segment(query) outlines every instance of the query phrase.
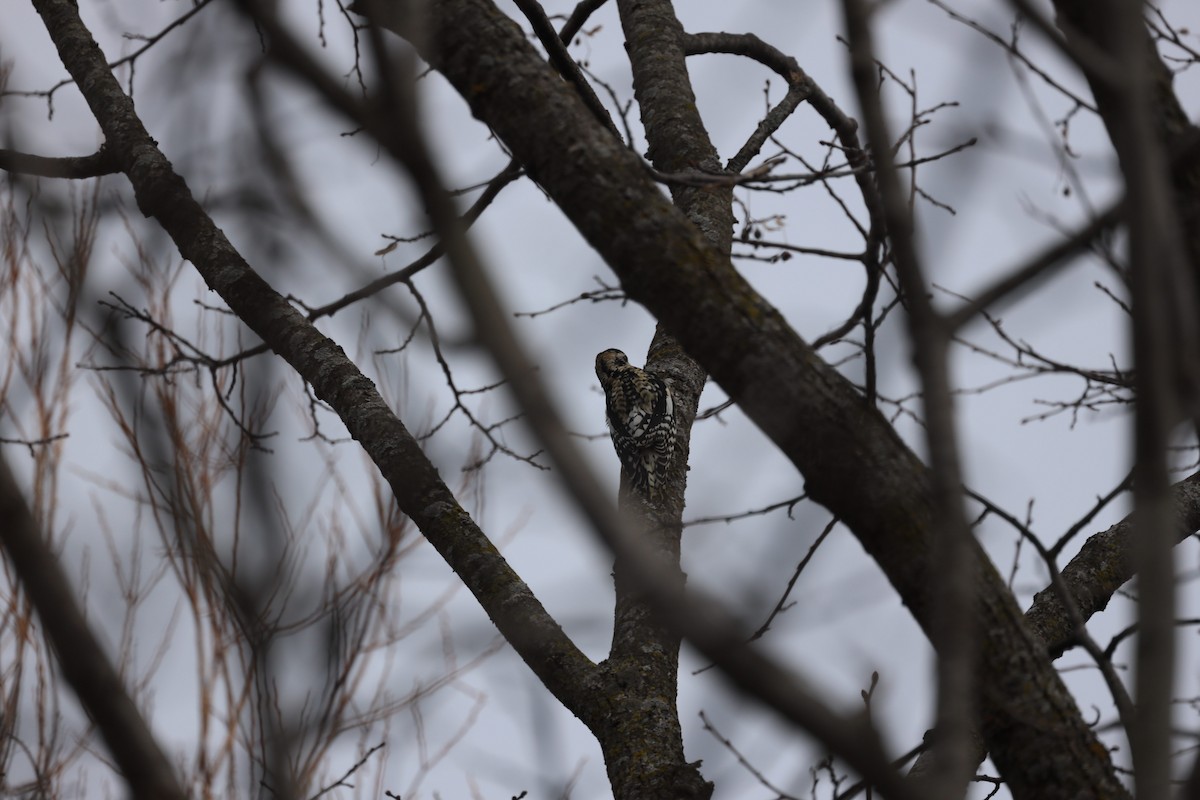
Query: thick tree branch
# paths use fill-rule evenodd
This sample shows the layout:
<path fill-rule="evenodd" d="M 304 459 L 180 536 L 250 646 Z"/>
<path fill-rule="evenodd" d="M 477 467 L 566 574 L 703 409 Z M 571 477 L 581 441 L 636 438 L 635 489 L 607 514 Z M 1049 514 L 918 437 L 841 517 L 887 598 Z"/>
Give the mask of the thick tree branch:
<path fill-rule="evenodd" d="M 439 0 L 432 7 L 431 44 L 422 54 L 452 82 L 478 116 L 492 127 L 621 278 L 627 293 L 648 307 L 806 476 L 809 494 L 841 517 L 876 559 L 922 626 L 931 624 L 931 507 L 927 472 L 883 418 L 865 404 L 851 384 L 818 357 L 683 216 L 662 198 L 635 155 L 619 147 L 496 9 L 482 0 Z M 973 570 L 981 595 L 981 697 L 988 745 L 1009 774 L 1018 797 L 1125 797 L 1107 758 L 1031 632 L 1024 625 L 1014 600 L 986 557 L 976 549 Z"/>
<path fill-rule="evenodd" d="M 656 761 L 674 764 L 680 793 L 710 796 L 714 788 L 685 757 L 677 698 L 681 630 L 663 622 L 636 564 L 619 557 L 614 567 L 614 636 L 608 664 L 614 675 L 640 676 L 630 687 L 631 713 L 614 713 L 608 735 L 602 739 L 616 795 L 636 798 L 639 793 L 627 777 L 656 767 Z M 638 105 L 648 145 L 647 154 L 655 168 L 669 171 L 684 168 L 719 169 L 719 158 L 698 113 L 683 50 L 683 30 L 669 1 L 617 2 Z M 656 329 L 645 364 L 669 383 L 675 396 L 675 454 L 658 503 L 649 505 L 629 491 L 622 491 L 619 501 L 663 563 L 657 582 L 682 588 L 685 580 L 680 566 L 682 523 L 691 430 L 707 375 L 661 324 Z M 732 236 L 731 188 L 708 191 L 672 186 L 674 202 L 720 252 L 730 252 Z"/>

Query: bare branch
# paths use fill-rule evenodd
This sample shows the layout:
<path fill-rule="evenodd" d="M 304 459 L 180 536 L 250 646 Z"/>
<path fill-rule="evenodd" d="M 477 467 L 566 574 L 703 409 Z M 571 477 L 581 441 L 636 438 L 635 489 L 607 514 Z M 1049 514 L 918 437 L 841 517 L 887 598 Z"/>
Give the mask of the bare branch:
<path fill-rule="evenodd" d="M 97 177 L 120 172 L 111 154 L 102 147 L 98 152 L 90 156 L 72 157 L 47 157 L 23 153 L 11 150 L 0 149 L 0 169 L 11 173 L 53 178 L 82 179 Z"/>
<path fill-rule="evenodd" d="M 1002 37 L 973 20 L 955 11 L 941 0 L 927 0 L 940 8 L 952 19 L 965 25 L 1004 49 L 1031 71 L 1037 75 L 1048 85 L 1070 99 L 1080 107 L 1096 112 L 1096 107 L 1064 86 L 1022 52 L 1014 42 L 1005 41 Z M 1056 40 L 1061 37 L 1054 36 Z"/>
<path fill-rule="evenodd" d="M 1002 301 L 1007 303 L 1016 302 L 1016 295 L 1029 292 L 1041 281 L 1049 278 L 1058 270 L 1070 264 L 1074 257 L 1085 251 L 1098 236 L 1112 229 L 1121 219 L 1121 205 L 1114 205 L 1094 219 L 1071 237 L 1050 247 L 1021 266 L 1006 271 L 1004 276 L 977 294 L 966 304 L 948 315 L 946 324 L 951 332 L 960 328 L 985 310 L 990 309 Z"/>
<path fill-rule="evenodd" d="M 787 793 L 773 784 L 760 770 L 753 766 L 741 752 L 736 748 L 732 742 L 717 730 L 705 712 L 701 710 L 699 714 L 704 730 L 708 732 L 726 749 L 733 755 L 740 765 L 744 768 L 765 788 L 774 794 L 777 800 L 800 800 L 793 795 Z"/>
<path fill-rule="evenodd" d="M 193 7 L 167 25 L 157 33 L 151 36 L 131 35 L 127 34 L 127 38 L 142 40 L 144 44 L 128 55 L 107 64 L 110 71 L 126 65 L 130 66 L 129 88 L 132 92 L 133 71 L 138 58 L 174 30 L 182 26 L 210 4 L 212 0 L 195 0 Z M 50 116 L 53 117 L 53 96 L 58 90 L 75 82 L 75 78 L 72 76 L 58 82 L 46 90 L 30 90 L 22 91 L 16 90 L 0 91 L 0 97 L 7 95 L 25 97 L 45 97 L 50 109 Z M 77 177 L 53 175 L 52 177 Z"/>
<path fill-rule="evenodd" d="M 773 620 L 790 607 L 786 602 L 799 577 L 816 553 L 819 547 L 838 524 L 838 520 L 835 518 L 830 520 L 798 564 L 787 584 L 784 592 L 762 625 L 751 634 L 749 641 L 754 641 L 762 637 L 769 630 Z"/>
<path fill-rule="evenodd" d="M 927 787 L 937 799 L 961 797 L 974 768 L 970 734 L 975 713 L 976 636 L 978 592 L 971 574 L 971 533 L 964 515 L 954 407 L 947 363 L 950 330 L 932 307 L 913 235 L 912 208 L 906 208 L 878 88 L 868 5 L 862 0 L 844 0 L 844 16 L 850 48 L 851 72 L 861 105 L 894 260 L 906 300 L 913 355 L 922 383 L 926 436 L 932 475 L 934 559 L 938 566 L 934 620 L 930 637 L 938 652 L 937 729 L 942 745 Z"/>

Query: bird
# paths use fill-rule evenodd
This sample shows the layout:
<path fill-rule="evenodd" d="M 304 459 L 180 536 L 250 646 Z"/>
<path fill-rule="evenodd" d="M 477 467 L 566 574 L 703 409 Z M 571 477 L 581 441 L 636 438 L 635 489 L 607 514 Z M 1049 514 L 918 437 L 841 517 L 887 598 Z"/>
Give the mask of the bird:
<path fill-rule="evenodd" d="M 634 490 L 648 499 L 655 500 L 660 496 L 674 450 L 676 429 L 673 398 L 670 386 L 661 378 L 631 364 L 623 351 L 608 348 L 596 356 L 595 371 L 606 396 L 606 420 L 614 447 Z"/>

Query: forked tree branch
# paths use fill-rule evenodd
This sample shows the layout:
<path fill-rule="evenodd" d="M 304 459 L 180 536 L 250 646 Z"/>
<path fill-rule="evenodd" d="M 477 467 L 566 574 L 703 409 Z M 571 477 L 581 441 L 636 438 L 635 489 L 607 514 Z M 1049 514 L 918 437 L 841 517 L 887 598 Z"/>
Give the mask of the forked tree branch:
<path fill-rule="evenodd" d="M 553 29 L 552 24 L 538 0 L 516 0 L 517 5 L 530 23 L 536 36 L 546 49 L 552 63 L 562 76 L 576 87 L 582 100 L 601 123 L 607 127 L 613 135 L 620 139 L 620 133 L 612 119 L 579 67 L 568 51 L 566 46 L 572 37 L 568 34 L 561 34 Z"/>
<path fill-rule="evenodd" d="M 629 296 L 643 303 L 804 473 L 810 495 L 839 516 L 874 556 L 919 622 L 928 630 L 932 620 L 929 589 L 937 566 L 931 561 L 929 474 L 887 423 L 844 378 L 812 352 L 765 299 L 753 291 L 683 215 L 662 197 L 635 155 L 619 147 L 521 37 L 521 32 L 485 0 L 436 0 L 431 4 L 425 57 L 451 81 L 478 116 L 498 134 L 617 273 Z M 981 596 L 981 679 L 988 746 L 1009 774 L 1017 797 L 1125 796 L 1108 759 L 1032 633 L 1024 625 L 1012 595 L 984 555 L 976 548 L 972 568 Z M 568 165 L 558 155 L 564 151 L 574 154 Z"/>

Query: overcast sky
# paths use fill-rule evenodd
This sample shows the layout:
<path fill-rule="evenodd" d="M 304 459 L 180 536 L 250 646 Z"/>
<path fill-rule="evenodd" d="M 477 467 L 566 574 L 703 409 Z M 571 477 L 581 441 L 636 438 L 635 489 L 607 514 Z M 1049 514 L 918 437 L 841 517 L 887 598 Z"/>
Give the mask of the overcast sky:
<path fill-rule="evenodd" d="M 139 59 L 133 79 L 139 111 L 169 157 L 256 267 L 281 291 L 319 305 L 420 254 L 419 243 L 378 258 L 383 233 L 410 237 L 425 225 L 399 172 L 316 99 L 275 75 L 260 108 L 301 178 L 304 196 L 337 244 L 332 249 L 288 219 L 243 213 L 244 177 L 256 173 L 244 69 L 257 55 L 252 32 L 227 33 L 237 15 L 217 4 Z M 941 304 L 970 293 L 1112 198 L 1115 187 L 1104 131 L 1084 112 L 1072 118 L 1070 166 L 1088 190 L 1081 195 L 1054 154 L 1058 135 L 1043 122 L 1060 118 L 1071 104 L 989 42 L 926 1 L 895 0 L 875 25 L 883 60 L 899 77 L 915 80 L 921 109 L 945 104 L 917 134 L 917 155 L 933 154 L 976 136 L 979 145 L 918 171 L 921 188 L 956 213 L 919 201 L 920 246 Z M 874 670 L 881 672 L 872 712 L 896 753 L 914 747 L 931 721 L 931 651 L 912 618 L 851 535 L 840 528 L 822 547 L 796 588 L 796 603 L 762 642 L 846 709 L 856 708 Z M 1023 422 L 1081 391 L 1079 380 L 1047 378 L 960 396 L 959 423 L 967 483 L 1022 518 L 1031 500 L 1034 530 L 1054 539 L 1128 471 L 1130 417 L 1121 409 Z M 434 752 L 482 705 L 463 741 L 424 778 L 417 796 L 504 798 L 528 788 L 531 797 L 556 797 L 581 764 L 572 798 L 604 797 L 609 791 L 599 750 L 583 726 L 550 699 L 517 657 L 504 648 L 421 706 Z M 553 475 L 499 455 L 483 470 L 483 500 L 470 508 L 550 611 L 591 658 L 603 658 L 611 633 L 610 559 L 564 500 Z M 512 311 L 540 311 L 615 278 L 539 189 L 525 180 L 508 188 L 471 231 Z M 92 616 L 116 642 L 122 619 L 104 612 L 119 605 L 94 510 L 101 507 L 124 550 L 135 535 L 154 546 L 154 534 L 98 476 L 132 481 L 132 467 L 118 450 L 116 434 L 87 379 L 78 384 L 62 491 L 69 566 L 89 569 Z M 700 724 L 700 710 L 781 789 L 806 797 L 816 759 L 806 740 L 725 688 L 686 648 L 679 688 L 688 757 L 701 759 L 721 798 L 769 796 Z M 734 605 L 751 626 L 762 621 L 829 516 L 817 506 L 799 505 L 795 510 L 688 529 L 683 556 L 691 581 Z M 644 309 L 610 302 L 519 319 L 519 329 L 570 424 L 581 434 L 603 433 L 603 399 L 591 368 L 596 351 L 619 346 L 641 363 L 654 325 Z M 1128 362 L 1123 314 L 1093 283 L 1116 287 L 1113 275 L 1098 263 L 1081 263 L 1002 314 L 1006 330 L 1061 361 L 1102 368 Z M 695 427 L 685 519 L 740 513 L 799 495 L 804 481 L 735 408 Z M 750 31 L 789 53 L 841 107 L 854 114 L 837 3 L 691 2 L 678 3 L 687 30 Z M 446 413 L 451 398 L 424 339 L 407 360 L 371 355 L 371 349 L 398 345 L 416 308 L 404 291 L 394 289 L 363 318 L 354 311 L 320 322 L 377 382 L 414 430 Z M 810 341 L 846 318 L 859 300 L 864 276 L 855 262 L 804 256 L 780 263 L 738 262 L 744 274 Z M 296 381 L 275 367 L 286 392 L 272 421 L 281 432 L 267 466 L 287 473 L 282 502 L 298 520 L 313 497 L 312 529 L 369 527 L 333 495 L 316 445 L 305 441 L 307 405 Z M 703 56 L 689 62 L 702 114 L 724 159 L 737 150 L 762 114 L 764 84 L 778 100 L 783 84 L 760 67 L 728 56 Z M 489 179 L 508 160 L 445 82 L 433 74 L 423 84 L 424 123 L 450 181 L 463 187 Z M 0 111 L 4 134 L 17 147 L 47 155 L 87 155 L 101 139 L 77 92 L 69 86 L 55 93 L 52 119 L 44 99 L 5 97 Z M 182 748 L 194 734 L 194 658 L 187 620 L 171 621 L 172 591 L 165 585 L 140 619 L 150 641 L 174 624 L 173 645 L 155 679 L 155 729 Z M 744 195 L 751 216 L 782 215 L 767 237 L 797 245 L 851 251 L 861 246 L 851 224 L 818 186 L 795 193 Z M 0 0 L 0 58 L 13 64 L 9 89 L 47 89 L 65 74 L 39 21 L 24 0 Z M 111 61 L 140 45 L 121 33 L 151 34 L 190 7 L 181 2 L 81 0 L 81 10 Z M 460 386 L 481 386 L 497 378 L 486 358 L 469 344 L 470 329 L 445 278 L 434 267 L 417 280 L 435 314 Z M 625 102 L 633 93 L 613 2 L 597 13 L 575 54 Z M 410 619 L 453 583 L 451 575 L 426 546 L 403 561 L 398 615 Z M 430 626 L 404 642 L 390 681 L 397 696 L 443 673 L 443 638 Z M 459 590 L 443 611 L 462 664 L 491 648 L 495 631 L 467 592 Z M 134 248 L 129 233 L 115 216 L 96 253 L 93 293 L 135 292 L 126 267 Z M 901 399 L 916 389 L 908 349 L 898 318 L 878 342 L 881 395 Z M 413 716 L 401 714 L 388 732 L 386 788 L 404 793 L 419 773 Z M 429 452 L 452 486 L 459 480 L 469 431 L 457 418 L 429 442 Z M 328 458 L 346 469 L 352 505 L 369 520 L 368 466 L 353 442 L 328 449 Z M 831 132 L 803 106 L 779 135 L 792 148 L 818 159 Z M 1011 373 L 993 360 L 962 348 L 952 364 L 958 387 L 980 387 Z M 323 59 L 344 74 L 354 58 L 344 20 L 326 4 Z M 1068 88 L 1088 96 L 1082 81 L 1028 30 L 1021 47 Z M 989 519 L 977 532 L 1003 573 L 1013 565 L 1014 532 Z M 1012 18 L 1005 3 L 973 0 L 954 7 L 1005 36 Z M 104 199 L 123 203 L 130 231 L 156 243 L 120 178 L 107 178 Z M 186 270 L 174 295 L 181 328 L 196 312 L 192 299 L 214 300 Z M 1066 674 L 1083 698 L 1113 716 L 1107 695 L 1091 670 Z M 1044 571 L 1025 555 L 1014 585 L 1023 606 L 1045 584 Z M 617 467 L 604 438 L 580 443 L 615 491 Z M 1200 6 L 1177 0 L 1161 6 L 1176 27 L 1200 31 Z M 317 3 L 292 3 L 286 9 L 317 50 Z M 1094 626 L 1101 643 L 1126 623 L 1129 605 L 1119 600 Z M 473 406 L 488 421 L 511 414 L 510 400 L 494 391 Z M 1192 69 L 1175 86 L 1193 118 L 1200 103 L 1200 79 Z M 1179 694 L 1197 695 L 1195 647 L 1186 650 Z M 347 740 L 329 774 L 341 773 L 371 741 Z M 888 90 L 894 131 L 908 123 L 908 96 Z M 508 426 L 505 440 L 520 453 L 535 449 L 520 426 Z M 1120 501 L 1085 529 L 1101 531 L 1129 511 Z M 977 322 L 965 335 L 985 347 L 1000 347 L 988 326 Z M 1197 552 L 1190 543 L 1177 549 L 1181 570 L 1195 573 Z M 896 427 L 920 451 L 920 429 L 901 414 Z M 1187 582 L 1183 613 L 1198 611 L 1196 586 Z M 700 407 L 716 406 L 724 396 L 710 385 Z M 370 545 L 350 536 L 350 548 L 365 559 Z M 547 2 L 550 14 L 568 14 L 574 4 Z M 5 451 L 18 470 L 28 470 L 16 450 Z M 850 362 L 842 369 L 858 379 L 862 364 Z M 320 419 L 338 436 L 335 417 Z"/>

